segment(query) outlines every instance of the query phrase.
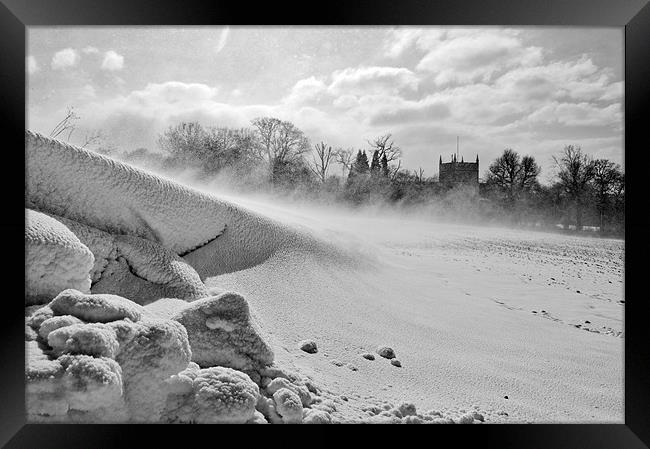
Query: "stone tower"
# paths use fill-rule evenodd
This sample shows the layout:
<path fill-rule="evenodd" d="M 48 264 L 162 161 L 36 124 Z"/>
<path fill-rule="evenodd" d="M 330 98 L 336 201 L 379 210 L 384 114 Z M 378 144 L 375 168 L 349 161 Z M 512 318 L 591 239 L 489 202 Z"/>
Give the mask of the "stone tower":
<path fill-rule="evenodd" d="M 452 155 L 450 162 L 444 163 L 442 162 L 442 158 L 440 155 L 439 164 L 439 180 L 440 184 L 450 188 L 462 185 L 474 188 L 478 191 L 479 185 L 479 158 L 477 154 L 475 162 L 464 162 L 464 160 L 461 156 L 461 161 L 459 162 L 456 155 Z"/>

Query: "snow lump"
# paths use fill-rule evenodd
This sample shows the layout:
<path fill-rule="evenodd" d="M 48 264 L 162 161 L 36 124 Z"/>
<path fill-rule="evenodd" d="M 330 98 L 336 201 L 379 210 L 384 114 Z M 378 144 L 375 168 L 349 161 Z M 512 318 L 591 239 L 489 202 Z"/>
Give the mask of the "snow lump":
<path fill-rule="evenodd" d="M 270 347 L 262 337 L 260 328 L 251 316 L 247 302 L 241 295 L 231 292 L 226 292 L 214 297 L 210 297 L 195 301 L 171 318 L 183 325 L 187 331 L 192 352 L 192 361 L 202 367 L 219 366 L 224 366 L 240 370 L 257 370 L 273 363 L 274 356 Z"/>
<path fill-rule="evenodd" d="M 317 345 L 315 341 L 311 340 L 302 340 L 299 345 L 301 350 L 308 353 L 313 354 L 318 352 Z"/>
<path fill-rule="evenodd" d="M 91 283 L 90 272 L 94 263 L 94 257 L 90 250 L 63 224 L 51 217 L 42 213 L 26 209 L 25 242 L 26 258 L 25 262 L 26 292 L 26 303 L 31 304 L 41 304 L 50 300 L 59 292 L 67 288 L 74 288 L 84 292 L 90 292 Z"/>
<path fill-rule="evenodd" d="M 260 417 L 255 415 L 259 392 L 258 386 L 244 373 L 225 367 L 213 367 L 202 369 L 194 363 L 190 363 L 187 369 L 170 378 L 167 382 L 170 391 L 162 417 L 163 421 L 175 423 L 244 423 L 252 419 L 260 422 Z"/>
<path fill-rule="evenodd" d="M 395 353 L 393 349 L 387 346 L 382 346 L 378 347 L 376 352 L 382 357 L 389 359 L 392 359 L 396 357 Z"/>

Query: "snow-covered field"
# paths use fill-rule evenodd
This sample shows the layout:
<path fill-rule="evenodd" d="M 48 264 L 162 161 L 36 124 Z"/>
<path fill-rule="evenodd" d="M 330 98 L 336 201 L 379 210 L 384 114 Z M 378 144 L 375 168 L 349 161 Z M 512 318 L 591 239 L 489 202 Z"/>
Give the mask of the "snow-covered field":
<path fill-rule="evenodd" d="M 624 310 L 623 275 L 624 241 L 499 228 L 437 223 L 416 217 L 351 214 L 331 209 L 313 210 L 239 198 L 225 198 L 331 243 L 344 254 L 355 256 L 341 261 L 298 249 L 287 250 L 254 267 L 208 279 L 207 285 L 237 291 L 244 295 L 272 337 L 277 361 L 306 375 L 331 395 L 337 406 L 333 415 L 342 420 L 365 421 L 378 412 L 406 401 L 414 403 L 418 411 L 438 411 L 445 416 L 459 416 L 476 409 L 490 422 L 578 422 L 623 423 Z M 374 352 L 381 344 L 393 348 L 402 367 L 397 367 Z M 298 342 L 310 338 L 318 344 L 317 354 L 302 352 Z M 375 361 L 362 357 L 363 353 L 375 353 Z"/>
<path fill-rule="evenodd" d="M 463 423 L 482 422 L 623 422 L 623 350 L 624 346 L 623 241 L 437 222 L 430 215 L 374 209 L 356 210 L 228 195 L 221 189 L 184 186 L 96 154 L 26 132 L 29 173 L 26 201 L 26 387 L 29 419 L 39 422 L 93 422 L 240 423 L 399 422 Z"/>

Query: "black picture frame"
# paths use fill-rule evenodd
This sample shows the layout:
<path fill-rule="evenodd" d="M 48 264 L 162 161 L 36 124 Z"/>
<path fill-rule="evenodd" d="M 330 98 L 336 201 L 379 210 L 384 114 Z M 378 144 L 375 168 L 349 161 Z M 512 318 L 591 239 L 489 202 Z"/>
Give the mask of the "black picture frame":
<path fill-rule="evenodd" d="M 264 438 L 284 430 L 248 426 L 246 433 L 232 427 L 145 425 L 50 425 L 26 424 L 24 398 L 24 352 L 21 296 L 25 294 L 18 281 L 24 270 L 16 256 L 24 253 L 20 232 L 24 232 L 24 204 L 19 196 L 20 176 L 26 176 L 24 161 L 25 95 L 25 53 L 26 27 L 42 25 L 236 25 L 262 24 L 277 25 L 297 24 L 316 25 L 537 25 L 625 27 L 625 161 L 627 203 L 625 237 L 625 424 L 537 424 L 458 426 L 418 426 L 423 442 L 440 445 L 446 437 L 456 446 L 470 443 L 505 448 L 605 448 L 646 449 L 650 443 L 650 351 L 645 331 L 645 259 L 650 252 L 646 234 L 650 221 L 646 218 L 648 154 L 646 109 L 650 104 L 650 6 L 647 0 L 485 0 L 404 1 L 384 0 L 309 2 L 267 2 L 258 4 L 230 1 L 113 0 L 109 2 L 86 0 L 0 0 L 0 110 L 3 133 L 4 190 L 11 193 L 3 196 L 4 212 L 0 217 L 0 230 L 5 236 L 6 272 L 3 306 L 0 383 L 0 444 L 7 448 L 36 449 L 63 447 L 101 448 L 134 446 L 137 437 L 149 442 L 159 438 L 170 444 L 196 445 L 203 437 L 211 444 L 221 444 L 232 435 L 246 444 L 266 444 L 256 434 Z M 408 445 L 414 427 L 386 430 L 354 426 L 364 439 L 373 437 L 386 442 L 391 435 Z M 342 427 L 347 430 L 352 426 L 311 426 L 308 430 L 302 427 L 310 441 L 337 442 L 333 435 Z M 296 436 L 295 444 L 310 444 Z"/>

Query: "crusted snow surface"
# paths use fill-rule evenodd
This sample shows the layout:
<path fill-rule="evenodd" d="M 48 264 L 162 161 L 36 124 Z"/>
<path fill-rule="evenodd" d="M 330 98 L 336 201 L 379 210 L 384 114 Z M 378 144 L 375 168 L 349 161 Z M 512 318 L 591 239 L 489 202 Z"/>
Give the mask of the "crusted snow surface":
<path fill-rule="evenodd" d="M 86 292 L 90 291 L 91 282 L 89 273 L 93 266 L 94 258 L 90 251 L 66 226 L 49 216 L 32 210 L 26 209 L 25 241 L 26 247 L 26 299 L 28 303 L 40 303 L 47 302 L 59 292 L 66 288 L 73 288 Z"/>
<path fill-rule="evenodd" d="M 187 331 L 192 351 L 192 360 L 202 367 L 217 366 L 224 366 L 242 370 L 258 369 L 273 363 L 273 353 L 255 319 L 250 313 L 247 301 L 239 294 L 232 292 L 226 292 L 214 297 L 205 298 L 191 303 L 172 318 L 184 326 Z"/>

